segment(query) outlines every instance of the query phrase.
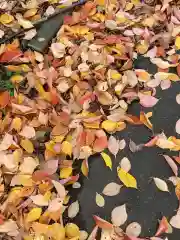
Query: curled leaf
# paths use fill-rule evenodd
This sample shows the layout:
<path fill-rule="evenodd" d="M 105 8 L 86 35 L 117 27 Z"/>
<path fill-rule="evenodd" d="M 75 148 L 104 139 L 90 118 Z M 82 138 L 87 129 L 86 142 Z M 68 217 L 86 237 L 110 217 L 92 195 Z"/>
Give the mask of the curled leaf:
<path fill-rule="evenodd" d="M 83 174 L 83 175 L 87 177 L 89 172 L 88 160 L 86 159 L 84 160 L 83 161 L 81 165 L 81 170 Z"/>
<path fill-rule="evenodd" d="M 163 155 L 165 159 L 171 168 L 173 172 L 175 175 L 176 177 L 178 174 L 178 168 L 176 164 L 175 163 L 172 158 L 167 155 Z"/>
<path fill-rule="evenodd" d="M 61 199 L 65 198 L 66 194 L 65 188 L 64 187 L 60 182 L 53 180 L 52 181 L 52 182 L 57 191 L 58 194 L 60 198 L 63 198 Z"/>

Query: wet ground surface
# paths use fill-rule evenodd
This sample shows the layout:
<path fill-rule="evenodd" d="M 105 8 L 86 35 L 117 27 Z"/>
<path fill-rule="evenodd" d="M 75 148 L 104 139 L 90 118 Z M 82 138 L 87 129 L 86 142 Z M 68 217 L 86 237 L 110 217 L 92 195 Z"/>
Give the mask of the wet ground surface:
<path fill-rule="evenodd" d="M 116 159 L 112 158 L 114 163 L 112 171 L 105 167 L 104 163 L 101 157 L 97 155 L 89 159 L 90 170 L 88 179 L 81 177 L 82 188 L 78 189 L 73 189 L 73 195 L 79 199 L 81 209 L 80 213 L 75 220 L 81 225 L 81 229 L 85 229 L 89 232 L 93 229 L 94 223 L 92 215 L 95 214 L 109 221 L 113 207 L 127 203 L 128 220 L 125 225 L 122 226 L 123 230 L 131 221 L 136 221 L 141 224 L 142 228 L 141 237 L 145 237 L 152 236 L 157 229 L 158 224 L 158 220 L 165 216 L 169 219 L 175 214 L 178 204 L 174 191 L 174 187 L 171 182 L 166 179 L 173 175 L 172 171 L 165 161 L 161 154 L 165 153 L 169 155 L 176 155 L 179 153 L 166 151 L 156 147 L 150 148 L 145 148 L 139 152 L 134 153 L 130 152 L 128 145 L 130 138 L 137 144 L 147 142 L 151 137 L 153 133 L 144 126 L 136 126 L 128 125 L 128 127 L 123 131 L 116 134 L 119 139 L 125 139 L 127 144 L 126 148 L 120 152 Z M 153 109 L 141 108 L 138 103 L 134 103 L 129 109 L 129 113 L 139 116 L 140 110 L 147 111 L 153 111 L 152 121 L 154 128 L 154 134 L 163 132 L 168 136 L 175 136 L 180 137 L 175 132 L 175 122 L 179 119 L 180 107 L 176 102 L 176 96 L 180 91 L 180 82 L 171 84 L 173 85 L 167 90 L 158 90 L 156 96 L 161 99 Z M 131 173 L 137 180 L 138 186 L 138 190 L 123 187 L 119 195 L 112 197 L 105 196 L 105 207 L 103 208 L 98 207 L 95 202 L 95 196 L 96 192 L 101 193 L 105 185 L 112 181 L 120 183 L 120 180 L 118 179 L 116 169 L 119 162 L 124 156 L 128 157 L 132 165 Z M 158 177 L 164 179 L 168 184 L 171 193 L 164 192 L 160 192 L 152 181 L 152 177 Z M 179 238 L 180 230 L 173 229 L 173 234 L 168 235 L 168 240 L 178 240 Z"/>

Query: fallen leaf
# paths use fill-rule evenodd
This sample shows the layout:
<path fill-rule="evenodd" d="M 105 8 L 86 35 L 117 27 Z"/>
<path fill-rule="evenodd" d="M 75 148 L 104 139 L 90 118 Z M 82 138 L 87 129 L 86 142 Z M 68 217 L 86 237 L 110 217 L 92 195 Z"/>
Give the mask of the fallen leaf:
<path fill-rule="evenodd" d="M 24 137 L 28 139 L 34 138 L 36 134 L 35 129 L 33 127 L 29 126 L 24 126 L 20 133 L 19 134 L 19 135 Z"/>
<path fill-rule="evenodd" d="M 96 225 L 100 228 L 110 230 L 113 228 L 113 225 L 110 223 L 99 217 L 100 216 L 93 215 L 94 221 L 95 219 Z"/>
<path fill-rule="evenodd" d="M 102 151 L 101 155 L 107 167 L 109 167 L 112 171 L 112 161 L 109 155 L 103 152 Z"/>
<path fill-rule="evenodd" d="M 96 194 L 96 199 L 95 197 L 96 203 L 99 207 L 104 207 L 105 203 L 105 200 L 102 195 L 101 195 L 97 193 Z"/>
<path fill-rule="evenodd" d="M 25 35 L 23 39 L 27 40 L 31 40 L 32 39 L 36 36 L 37 32 L 36 29 L 32 29 L 30 30 L 26 32 L 25 31 Z"/>
<path fill-rule="evenodd" d="M 111 136 L 110 135 L 108 142 L 108 150 L 116 157 L 117 154 L 119 150 L 119 139 L 118 141 L 115 137 Z"/>
<path fill-rule="evenodd" d="M 123 183 L 126 187 L 137 188 L 137 182 L 135 178 L 130 174 L 121 168 L 118 167 L 117 170 L 118 176 Z"/>
<path fill-rule="evenodd" d="M 89 172 L 88 160 L 86 159 L 84 160 L 83 161 L 81 165 L 81 170 L 83 174 L 83 175 L 87 177 Z"/>
<path fill-rule="evenodd" d="M 138 94 L 140 100 L 140 104 L 144 107 L 149 107 L 147 108 L 151 107 L 155 106 L 158 102 L 160 100 L 152 96 L 143 94 L 141 93 Z"/>
<path fill-rule="evenodd" d="M 126 157 L 124 157 L 120 162 L 120 166 L 124 171 L 129 172 L 131 168 L 131 164 L 128 158 Z"/>
<path fill-rule="evenodd" d="M 58 194 L 60 198 L 64 199 L 66 195 L 66 192 L 64 187 L 60 182 L 53 180 L 52 181 L 52 182 L 54 186 L 55 187 Z"/>
<path fill-rule="evenodd" d="M 109 196 L 115 196 L 119 194 L 120 192 L 120 188 L 121 190 L 122 185 L 120 185 L 114 182 L 110 182 L 112 183 L 107 184 L 104 188 L 102 192 L 104 195 Z"/>
<path fill-rule="evenodd" d="M 122 150 L 126 147 L 126 141 L 123 139 L 119 141 L 119 149 Z"/>
<path fill-rule="evenodd" d="M 162 80 L 160 84 L 161 89 L 164 90 L 165 90 L 171 87 L 171 81 L 169 80 Z"/>
<path fill-rule="evenodd" d="M 127 235 L 133 237 L 131 236 L 135 237 L 138 237 L 141 233 L 141 225 L 140 224 L 136 222 L 133 222 L 129 224 L 126 229 L 126 233 Z"/>
<path fill-rule="evenodd" d="M 153 178 L 156 185 L 158 189 L 165 192 L 169 192 L 168 186 L 167 185 L 165 181 L 159 178 L 155 178 L 157 177 Z"/>
<path fill-rule="evenodd" d="M 40 208 L 34 208 L 27 214 L 26 219 L 27 222 L 32 222 L 38 220 L 40 218 L 42 211 L 42 209 Z"/>
<path fill-rule="evenodd" d="M 38 159 L 36 159 L 32 157 L 25 157 L 22 163 L 19 167 L 19 171 L 24 174 L 32 174 L 37 166 L 39 165 Z"/>
<path fill-rule="evenodd" d="M 34 196 L 30 196 L 30 198 L 33 202 L 35 205 L 43 207 L 41 206 L 48 206 L 49 204 L 50 203 L 46 200 L 45 196 L 44 196 L 40 194 Z"/>
<path fill-rule="evenodd" d="M 31 153 L 33 153 L 34 149 L 34 147 L 32 143 L 29 139 L 22 139 L 20 142 L 20 144 L 26 152 Z"/>
<path fill-rule="evenodd" d="M 68 211 L 68 216 L 69 218 L 73 218 L 76 217 L 79 212 L 79 203 L 80 202 L 76 201 L 74 202 L 69 206 Z"/>
<path fill-rule="evenodd" d="M 176 101 L 179 105 L 180 104 L 180 93 L 176 95 Z"/>
<path fill-rule="evenodd" d="M 176 164 L 175 163 L 172 158 L 167 155 L 163 155 L 165 159 L 171 168 L 173 172 L 175 175 L 176 177 L 178 174 L 178 168 Z"/>
<path fill-rule="evenodd" d="M 176 133 L 180 134 L 180 118 L 176 123 L 175 129 L 176 131 Z"/>
<path fill-rule="evenodd" d="M 62 145 L 61 146 L 61 151 L 65 154 L 71 156 L 72 154 L 72 144 L 67 141 L 63 141 Z"/>
<path fill-rule="evenodd" d="M 108 145 L 107 136 L 103 136 L 96 138 L 96 140 L 94 142 L 93 146 L 93 150 L 96 152 L 102 152 L 106 147 L 107 149 Z"/>
<path fill-rule="evenodd" d="M 155 237 L 156 237 L 164 233 L 168 230 L 168 223 L 167 218 L 163 216 L 162 220 L 161 220 L 157 231 L 155 235 Z"/>
<path fill-rule="evenodd" d="M 144 145 L 143 144 L 135 145 L 137 144 L 130 139 L 129 146 L 130 151 L 134 153 L 135 152 L 142 150 L 142 149 Z"/>
<path fill-rule="evenodd" d="M 180 229 L 180 214 L 177 214 L 171 218 L 170 221 L 171 226 L 175 228 Z"/>
<path fill-rule="evenodd" d="M 126 206 L 125 204 L 114 208 L 111 213 L 111 219 L 112 223 L 116 226 L 120 226 L 122 225 L 126 222 L 128 215 L 127 217 Z"/>
<path fill-rule="evenodd" d="M 21 18 L 18 18 L 18 22 L 24 29 L 28 29 L 33 27 L 33 23 L 32 25 L 31 21 Z"/>
<path fill-rule="evenodd" d="M 5 92 L 1 92 L 0 95 L 0 109 L 2 109 L 6 107 L 10 102 L 10 95 L 8 91 L 3 91 Z"/>
<path fill-rule="evenodd" d="M 42 169 L 50 175 L 54 175 L 52 174 L 56 173 L 57 169 L 58 169 L 58 165 L 59 161 L 55 159 L 56 160 L 51 159 L 53 160 L 49 160 L 44 163 L 42 167 Z"/>

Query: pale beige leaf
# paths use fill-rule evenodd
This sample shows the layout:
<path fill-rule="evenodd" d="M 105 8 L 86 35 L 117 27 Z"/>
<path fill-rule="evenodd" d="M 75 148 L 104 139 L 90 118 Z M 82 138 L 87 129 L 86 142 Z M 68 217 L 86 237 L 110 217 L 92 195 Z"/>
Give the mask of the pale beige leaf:
<path fill-rule="evenodd" d="M 121 190 L 122 185 L 120 185 L 114 182 L 110 182 L 112 183 L 107 184 L 104 188 L 102 192 L 104 195 L 109 196 L 114 196 L 120 193 L 120 188 Z"/>
<path fill-rule="evenodd" d="M 37 194 L 39 195 L 31 196 L 30 197 L 30 198 L 33 202 L 35 204 L 38 206 L 48 206 L 49 203 L 48 202 L 45 197 L 41 194 Z"/>
<path fill-rule="evenodd" d="M 111 213 L 111 219 L 112 223 L 116 226 L 120 226 L 122 225 L 126 222 L 128 215 L 127 217 L 126 206 L 125 204 L 114 208 Z"/>
<path fill-rule="evenodd" d="M 73 218 L 76 217 L 76 216 L 79 212 L 79 203 L 80 202 L 76 201 L 74 202 L 69 206 L 68 211 L 68 216 L 69 218 Z"/>
<path fill-rule="evenodd" d="M 20 133 L 19 134 L 19 135 L 24 137 L 30 139 L 35 137 L 36 133 L 34 128 L 30 126 L 24 126 Z"/>
<path fill-rule="evenodd" d="M 153 178 L 156 185 L 158 189 L 165 192 L 169 192 L 168 186 L 167 185 L 165 181 L 159 178 L 153 177 L 155 178 Z"/>
<path fill-rule="evenodd" d="M 129 224 L 126 229 L 126 234 L 131 237 L 131 236 L 134 237 L 138 237 L 141 233 L 141 225 L 140 224 L 136 222 L 133 222 Z"/>
<path fill-rule="evenodd" d="M 26 174 L 32 174 L 37 166 L 39 165 L 38 159 L 31 157 L 25 157 L 22 164 L 20 165 L 19 170 L 21 173 Z"/>
<path fill-rule="evenodd" d="M 124 157 L 120 162 L 120 166 L 124 171 L 129 172 L 131 168 L 131 164 L 128 158 L 126 157 Z"/>

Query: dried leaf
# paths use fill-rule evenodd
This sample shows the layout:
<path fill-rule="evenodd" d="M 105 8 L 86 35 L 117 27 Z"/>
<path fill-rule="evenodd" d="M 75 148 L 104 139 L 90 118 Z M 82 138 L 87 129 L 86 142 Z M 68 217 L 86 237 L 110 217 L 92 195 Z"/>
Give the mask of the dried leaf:
<path fill-rule="evenodd" d="M 64 199 L 66 195 L 66 192 L 64 187 L 60 182 L 53 180 L 52 181 L 52 182 L 54 186 L 55 187 L 58 194 L 60 198 Z"/>
<path fill-rule="evenodd" d="M 128 158 L 126 157 L 122 158 L 122 160 L 120 162 L 120 166 L 125 172 L 129 172 L 131 168 L 131 164 Z"/>
<path fill-rule="evenodd" d="M 30 198 L 33 202 L 35 204 L 38 206 L 48 206 L 49 204 L 50 203 L 46 200 L 45 196 L 44 196 L 40 194 L 37 195 L 33 196 L 30 197 Z"/>
<path fill-rule="evenodd" d="M 30 157 L 25 157 L 22 164 L 20 165 L 19 170 L 21 173 L 26 174 L 32 174 L 37 166 L 39 165 L 38 160 L 34 158 Z"/>
<path fill-rule="evenodd" d="M 3 91 L 5 92 L 1 92 L 0 95 L 0 109 L 2 109 L 6 107 L 10 102 L 10 95 L 8 91 Z"/>
<path fill-rule="evenodd" d="M 34 128 L 30 126 L 24 126 L 24 127 L 19 134 L 19 135 L 24 137 L 28 139 L 30 139 L 35 137 L 36 133 Z"/>
<path fill-rule="evenodd" d="M 123 183 L 126 187 L 137 188 L 137 182 L 136 180 L 132 175 L 125 171 L 121 168 L 118 167 L 117 170 L 118 176 Z"/>
<path fill-rule="evenodd" d="M 33 27 L 33 24 L 28 20 L 26 20 L 22 18 L 18 18 L 18 22 L 24 29 L 28 29 Z"/>
<path fill-rule="evenodd" d="M 178 168 L 176 164 L 175 163 L 172 158 L 167 155 L 163 155 L 165 159 L 171 168 L 173 172 L 175 175 L 176 177 L 178 174 Z"/>
<path fill-rule="evenodd" d="M 37 32 L 36 29 L 32 29 L 30 30 L 26 32 L 25 31 L 25 35 L 23 39 L 27 40 L 31 40 L 32 39 L 36 36 Z"/>
<path fill-rule="evenodd" d="M 112 161 L 109 155 L 103 152 L 102 151 L 101 155 L 107 167 L 109 167 L 112 171 Z"/>
<path fill-rule="evenodd" d="M 68 211 L 68 216 L 69 218 L 73 218 L 76 217 L 79 212 L 79 203 L 80 202 L 76 201 L 74 202 L 69 206 Z"/>
<path fill-rule="evenodd" d="M 96 199 L 95 197 L 96 204 L 100 207 L 104 207 L 105 203 L 105 200 L 103 196 L 97 193 L 96 194 Z"/>
<path fill-rule="evenodd" d="M 126 222 L 128 215 L 127 217 L 126 206 L 125 204 L 114 208 L 111 213 L 111 219 L 112 223 L 116 226 L 120 226 L 122 225 Z"/>
<path fill-rule="evenodd" d="M 54 159 L 50 160 L 47 161 L 43 164 L 42 169 L 50 175 L 54 175 L 52 174 L 56 173 L 57 169 L 58 169 L 58 165 L 59 161 L 57 160 L 52 160 Z"/>
<path fill-rule="evenodd" d="M 141 233 L 141 225 L 140 224 L 136 222 L 133 222 L 129 224 L 126 229 L 126 234 L 129 236 L 134 237 L 138 237 Z"/>
<path fill-rule="evenodd" d="M 155 106 L 159 100 L 159 99 L 156 98 L 152 96 L 143 94 L 141 93 L 138 94 L 140 100 L 140 104 L 144 107 L 149 107 L 147 108 Z"/>
<path fill-rule="evenodd" d="M 119 194 L 120 192 L 120 188 L 121 190 L 122 185 L 120 185 L 114 182 L 110 182 L 112 183 L 107 184 L 104 188 L 102 192 L 104 195 L 109 196 L 115 196 Z"/>
<path fill-rule="evenodd" d="M 168 186 L 167 185 L 165 181 L 159 178 L 153 178 L 156 185 L 158 189 L 165 192 L 169 192 Z"/>

